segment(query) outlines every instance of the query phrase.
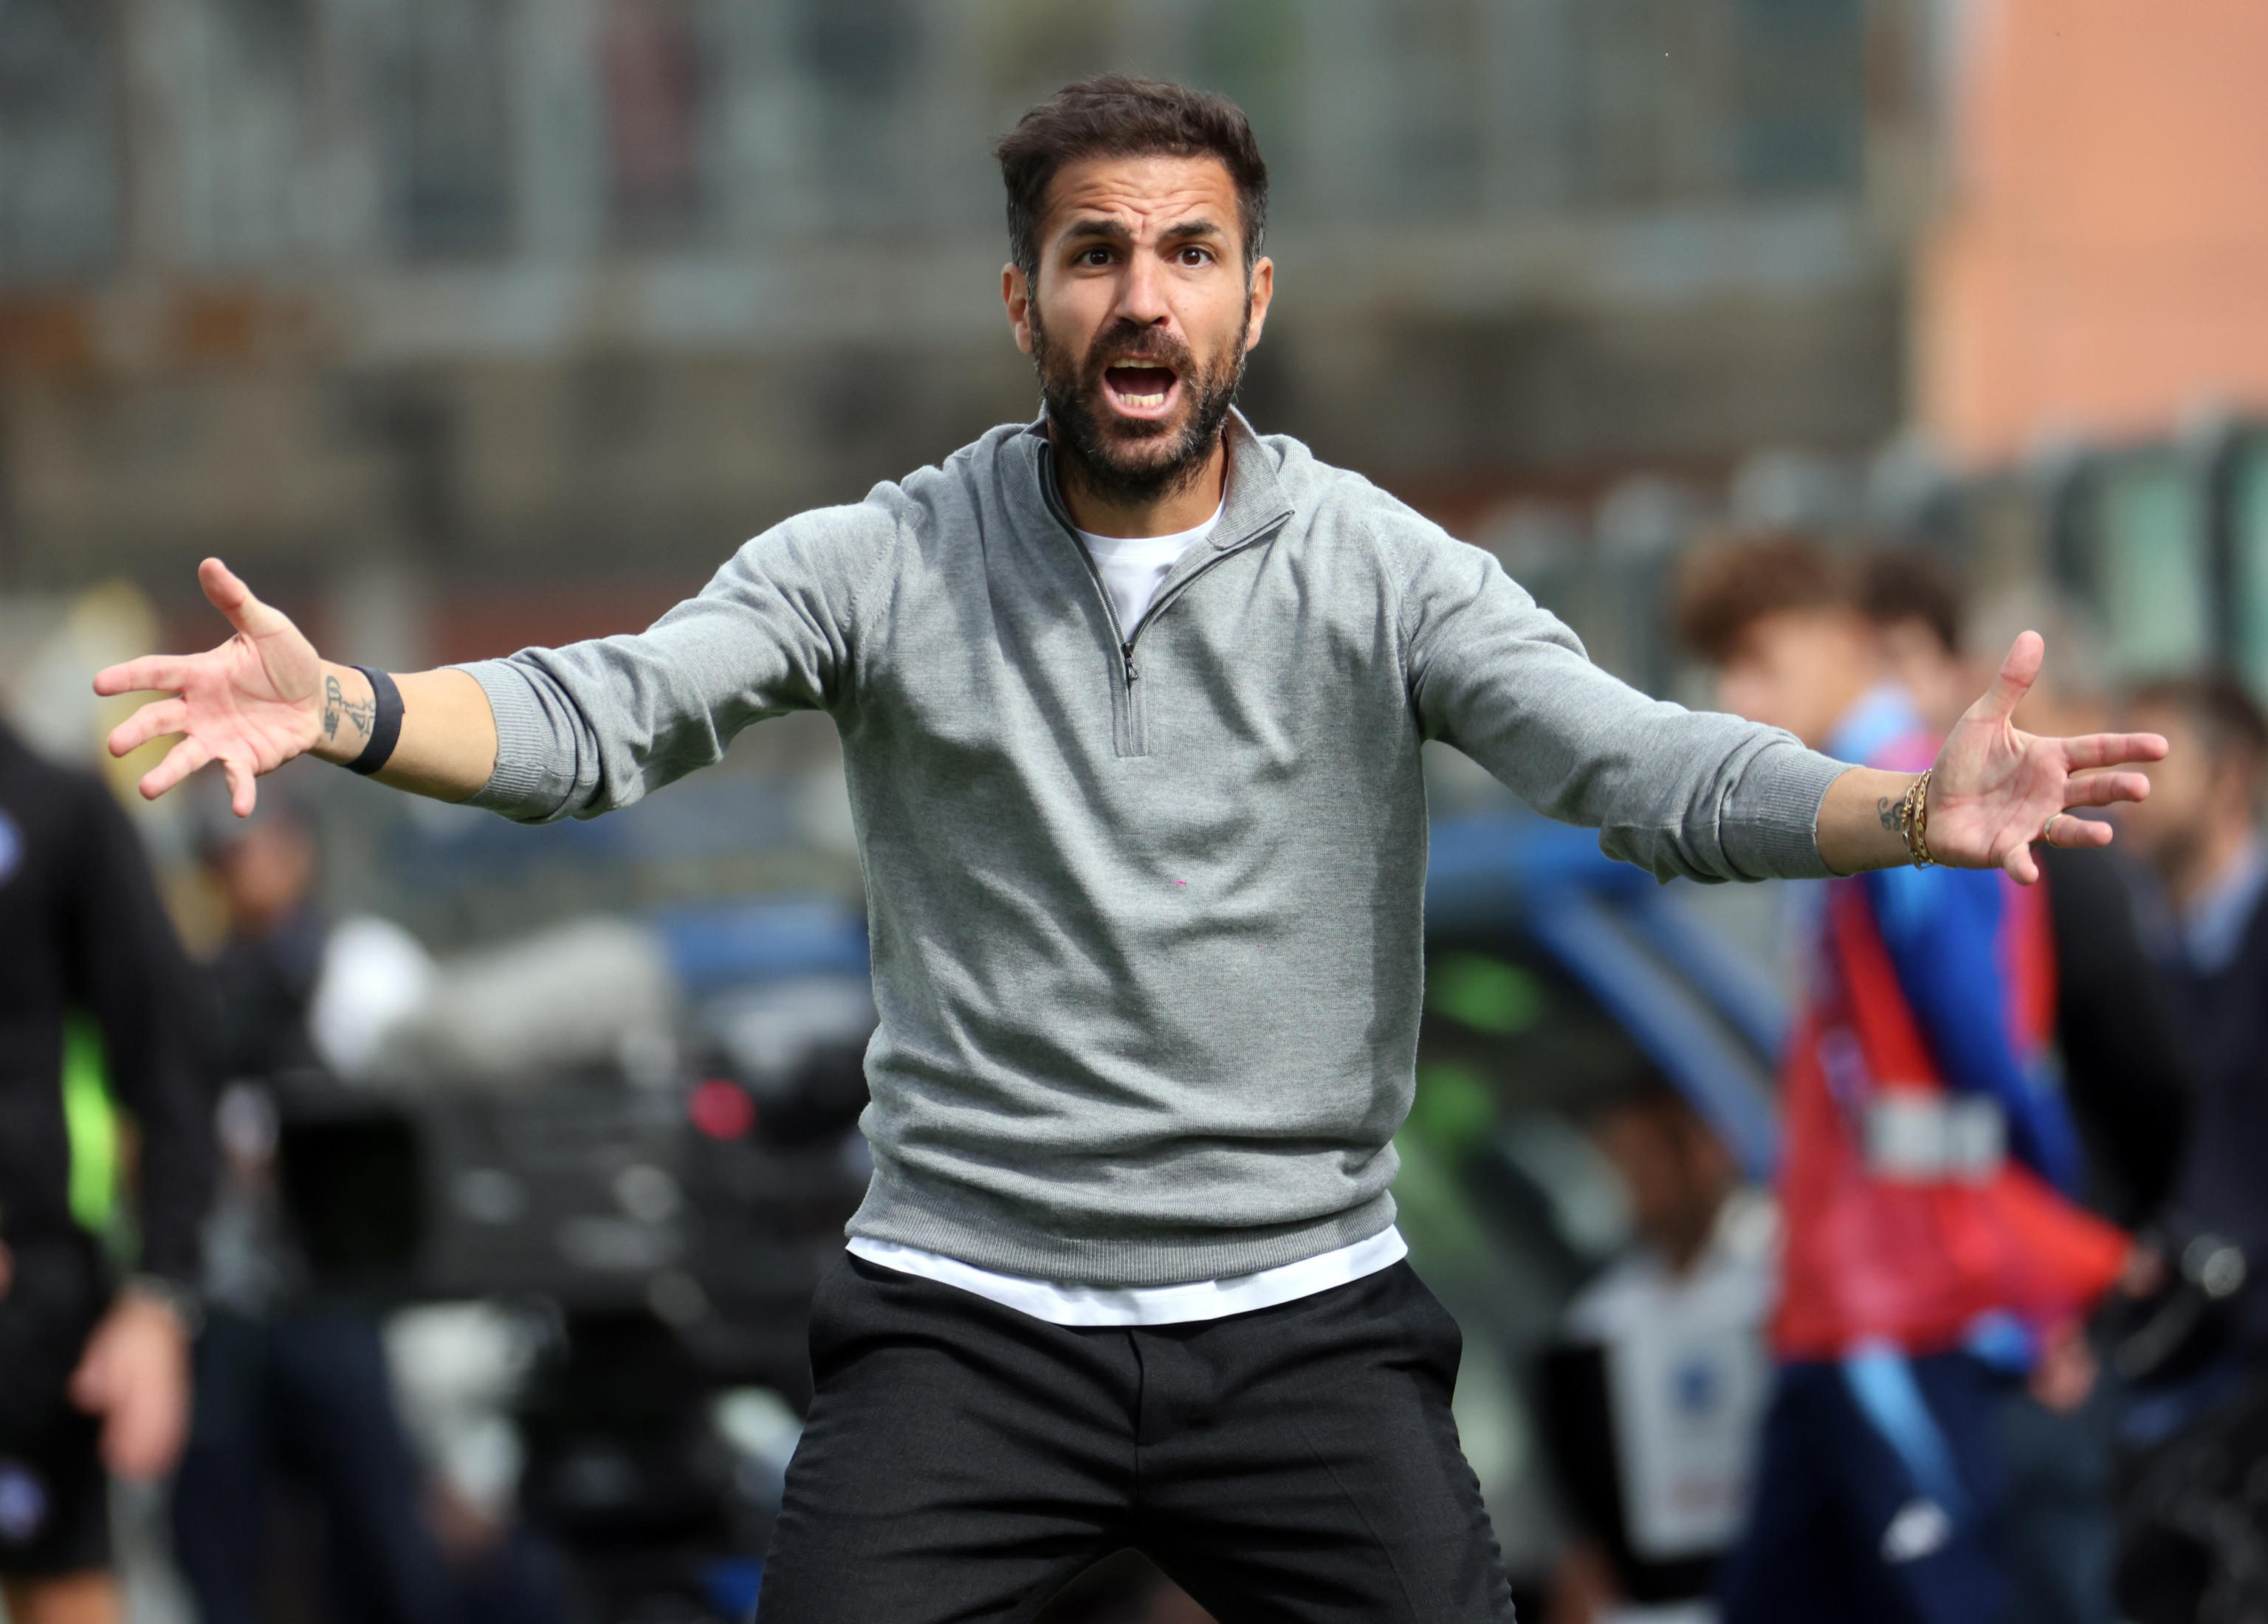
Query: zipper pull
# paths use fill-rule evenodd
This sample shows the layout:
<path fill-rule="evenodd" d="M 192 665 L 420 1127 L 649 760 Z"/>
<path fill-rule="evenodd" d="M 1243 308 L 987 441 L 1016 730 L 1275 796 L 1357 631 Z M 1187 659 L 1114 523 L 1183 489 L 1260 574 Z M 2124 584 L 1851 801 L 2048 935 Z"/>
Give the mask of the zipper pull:
<path fill-rule="evenodd" d="M 1130 687 L 1138 680 L 1138 672 L 1134 658 L 1134 652 L 1132 643 L 1129 643 L 1122 645 L 1122 649 L 1127 681 Z"/>

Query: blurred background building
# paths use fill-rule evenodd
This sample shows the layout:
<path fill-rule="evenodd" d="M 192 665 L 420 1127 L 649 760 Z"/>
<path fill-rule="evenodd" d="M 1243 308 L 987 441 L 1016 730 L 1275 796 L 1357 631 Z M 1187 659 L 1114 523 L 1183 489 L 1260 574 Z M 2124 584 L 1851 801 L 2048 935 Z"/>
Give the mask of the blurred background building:
<path fill-rule="evenodd" d="M 1107 66 L 1182 77 L 1227 91 L 1250 110 L 1273 167 L 1283 295 L 1248 384 L 1247 409 L 1493 547 L 1619 671 L 1659 689 L 1674 677 L 1651 609 L 1663 557 L 1733 492 L 1751 505 L 1849 508 L 1867 459 L 1906 419 L 1906 267 L 1934 198 L 1952 20 L 1911 0 L 7 0 L 0 7 L 0 573 L 18 667 L 71 595 L 105 580 L 132 583 L 173 646 L 202 645 L 212 632 L 188 564 L 219 551 L 341 658 L 408 667 L 637 626 L 695 587 L 740 540 L 802 506 L 846 500 L 1034 408 L 1035 390 L 997 303 L 1004 233 L 989 142 L 1055 85 Z M 734 765 L 771 772 L 767 813 L 727 788 L 636 815 L 673 827 L 626 855 L 627 833 L 587 837 L 628 864 L 531 863 L 573 838 L 499 849 L 454 870 L 420 927 L 458 940 L 608 899 L 608 874 L 645 896 L 785 887 L 858 894 L 825 724 L 752 735 Z M 416 906 L 427 865 L 339 860 L 332 889 Z M 698 873 L 641 856 L 693 841 Z"/>
<path fill-rule="evenodd" d="M 1508 491 L 1594 489 L 1636 467 L 1719 474 L 1759 445 L 1852 451 L 1890 436 L 1903 416 L 1903 259 L 1926 188 L 1934 25 L 1923 7 L 1837 0 L 10 0 L 0 11 L 0 364 L 5 376 L 4 575 L 12 590 L 70 586 L 129 571 L 177 606 L 186 553 L 218 547 L 369 658 L 416 662 L 624 623 L 696 583 L 734 541 L 799 506 L 849 497 L 1033 407 L 1028 367 L 1002 339 L 1000 204 L 988 142 L 1054 85 L 1106 65 L 1182 77 L 1229 91 L 1251 111 L 1273 166 L 1285 294 L 1248 390 L 1254 415 L 1447 513 L 1469 518 Z"/>
<path fill-rule="evenodd" d="M 1005 232 L 990 141 L 1059 83 L 1104 68 L 1167 75 L 1227 92 L 1249 111 L 1272 167 L 1279 296 L 1244 400 L 1260 429 L 1297 435 L 1495 552 L 1618 673 L 1694 700 L 1660 618 L 1668 564 L 1697 533 L 1728 517 L 1899 535 L 1936 549 L 1979 595 L 2043 582 L 2069 590 L 2102 626 L 2069 651 L 2102 681 L 2232 661 L 2268 694 L 2268 105 L 2250 81 L 2268 52 L 2268 17 L 2250 0 L 2190 0 L 2176 22 L 2121 0 L 0 0 L 0 693 L 38 741 L 88 760 L 105 720 L 85 677 L 125 653 L 217 641 L 192 566 L 217 551 L 340 658 L 408 668 L 642 626 L 759 529 L 805 506 L 847 500 L 1035 407 L 998 303 Z M 594 911 L 646 919 L 718 1044 L 753 1032 L 749 1077 L 787 1073 L 755 979 L 858 974 L 860 879 L 831 728 L 799 716 L 745 734 L 724 768 L 602 823 L 534 832 L 292 768 L 318 826 L 326 905 L 386 918 L 446 956 Z M 1621 1235 L 1609 1185 L 1555 1099 L 1513 1102 L 1496 1144 L 1525 1216 L 1472 1224 L 1413 1184 L 1404 1211 L 1465 1258 L 1474 1382 L 1459 1411 L 1517 1561 L 1543 1561 L 1530 1445 L 1510 1373 L 1571 1286 Z M 187 863 L 195 831 L 164 807 L 148 818 L 193 933 L 218 928 Z M 689 1324 L 707 1312 L 656 1261 L 620 1297 Z M 784 895 L 841 910 L 747 929 L 698 908 Z M 1436 807 L 1447 817 L 1498 804 L 1478 770 L 1441 761 Z M 1712 929 L 1769 959 L 1771 918 L 1715 897 Z M 1580 984 L 1580 953 L 1547 940 L 1512 952 L 1521 974 Z M 801 1245 L 840 1217 L 823 1179 L 788 1232 Z M 1415 1124 L 1451 1142 L 1492 1110 Z"/>
<path fill-rule="evenodd" d="M 2160 30 L 2098 0 L 10 0 L 0 7 L 0 578 L 17 595 L 129 576 L 179 616 L 188 554 L 220 548 L 355 658 L 415 664 L 630 624 L 697 582 L 734 541 L 799 506 L 847 497 L 1032 407 L 1027 366 L 1000 338 L 998 199 L 987 142 L 1047 88 L 1105 65 L 1189 77 L 1238 97 L 1272 158 L 1285 295 L 1248 388 L 1250 412 L 1549 574 L 1565 550 L 1645 551 L 1708 508 L 1911 510 L 1946 468 L 2017 467 L 2093 437 L 2166 441 L 2268 393 L 2268 327 L 2256 305 L 2268 228 L 2254 202 L 2246 65 L 2264 25 L 2230 0 Z M 1609 662 L 1661 677 L 1602 623 Z"/>

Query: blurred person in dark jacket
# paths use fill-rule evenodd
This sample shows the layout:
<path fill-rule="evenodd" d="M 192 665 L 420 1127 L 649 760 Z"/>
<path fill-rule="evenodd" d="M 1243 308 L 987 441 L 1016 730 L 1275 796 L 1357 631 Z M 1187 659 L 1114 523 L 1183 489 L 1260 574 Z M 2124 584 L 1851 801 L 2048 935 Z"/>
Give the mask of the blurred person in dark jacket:
<path fill-rule="evenodd" d="M 319 1066 L 307 1018 L 322 967 L 327 923 L 312 894 L 317 852 L 306 820 L 286 797 L 267 812 L 242 821 L 212 818 L 202 849 L 204 863 L 227 908 L 228 933 L 207 968 L 208 1016 L 221 1069 L 230 1077 L 260 1078 Z"/>
<path fill-rule="evenodd" d="M 195 1056 L 186 965 L 134 828 L 98 776 L 47 763 L 0 726 L 0 1588 L 11 1624 L 114 1624 L 122 1613 L 111 1562 L 106 1473 L 145 1481 L 171 1471 L 189 1422 L 188 1347 L 197 1313 L 198 1228 L 210 1186 L 210 1103 Z M 141 1270 L 119 1282 L 94 1226 L 109 1194 L 81 1172 L 88 1114 L 103 1118 L 102 1084 L 133 1121 Z"/>
<path fill-rule="evenodd" d="M 312 893 L 316 852 L 309 827 L 286 797 L 273 796 L 251 819 L 210 819 L 202 856 L 227 909 L 228 934 L 204 974 L 207 1019 L 224 1087 L 218 1119 L 225 1177 L 210 1231 L 209 1319 L 195 1349 L 196 1417 L 173 1500 L 176 1555 L 206 1624 L 257 1624 L 262 1619 L 269 1495 L 288 1482 L 321 1507 L 323 1560 L 329 1578 L 322 1611 L 340 1624 L 440 1624 L 460 1607 L 454 1582 L 422 1507 L 422 1477 L 394 1402 L 379 1325 L 364 1306 L 330 1299 L 309 1277 L 277 1192 L 275 1078 L 315 1066 L 307 1017 L 321 970 L 327 926 Z"/>
<path fill-rule="evenodd" d="M 2031 1592 L 2010 1511 L 2001 1412 L 2021 1379 L 2066 1409 L 2092 1384 L 2079 1325 L 2127 1263 L 2127 1238 L 2073 1203 L 2083 1172 L 2079 1142 L 2048 1064 L 2053 955 L 2043 897 L 1999 875 L 1934 871 L 1918 863 L 1830 882 L 1809 922 L 1811 987 L 1783 1062 L 1788 1137 L 1779 1191 L 1786 1239 L 1771 1341 L 1778 1361 L 1747 1537 L 1727 1563 L 1721 1591 L 1729 1624 L 1849 1617 L 1936 1624 L 2070 1611 Z M 1678 619 L 1686 641 L 1717 668 L 1721 703 L 1843 758 L 1882 767 L 1934 755 L 1940 733 L 1892 672 L 1857 583 L 1808 535 L 1778 532 L 1728 538 L 1689 557 L 1679 584 Z M 2101 1617 L 2110 1588 L 2105 1567 L 2091 1604 L 2071 1616 Z"/>
<path fill-rule="evenodd" d="M 2151 863 L 2170 915 L 2161 931 L 2161 956 L 2173 980 L 2179 1012 L 2197 1067 L 2195 1120 L 2176 1179 L 2170 1202 L 2176 1232 L 2215 1234 L 2238 1243 L 2250 1265 L 2241 1318 L 2245 1338 L 2256 1349 L 2268 1347 L 2268 1185 L 2260 1159 L 2268 1139 L 2268 875 L 2258 818 L 2264 775 L 2268 775 L 2268 720 L 2235 678 L 2217 674 L 2154 684 L 2137 694 L 2132 713 L 2167 721 L 2187 749 L 2177 763 L 2155 767 L 2148 806 L 2122 821 L 2137 854 Z"/>
<path fill-rule="evenodd" d="M 2132 713 L 2164 719 L 2184 752 L 2176 768 L 2154 772 L 2147 816 L 2122 821 L 2137 853 L 2148 860 L 2160 888 L 2144 893 L 2154 946 L 2172 985 L 2196 1072 L 2193 1121 L 2162 1227 L 2169 1268 L 2153 1312 L 2122 1347 L 2122 1363 L 2134 1366 L 2136 1397 L 2124 1420 L 2126 1523 L 2118 1555 L 2118 1593 L 2124 1613 L 2141 1624 L 2178 1624 L 2205 1617 L 2255 1617 L 2268 1602 L 2268 1518 L 2263 1516 L 2258 1481 L 2268 1463 L 2268 1293 L 2260 1278 L 2268 1259 L 2268 1190 L 2259 1166 L 2268 1127 L 2268 871 L 2258 826 L 2260 792 L 2268 765 L 2268 721 L 2235 679 L 2219 673 L 2150 685 L 2135 696 Z"/>

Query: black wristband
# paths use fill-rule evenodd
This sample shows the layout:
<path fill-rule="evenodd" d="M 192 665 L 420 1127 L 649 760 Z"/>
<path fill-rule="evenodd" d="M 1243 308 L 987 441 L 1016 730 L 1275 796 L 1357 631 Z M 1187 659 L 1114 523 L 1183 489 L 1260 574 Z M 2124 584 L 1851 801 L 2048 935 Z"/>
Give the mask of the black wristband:
<path fill-rule="evenodd" d="M 356 667 L 370 682 L 372 689 L 374 711 L 369 741 L 357 758 L 346 765 L 356 774 L 369 775 L 381 769 L 391 757 L 398 741 L 404 708 L 398 687 L 389 673 L 375 668 Z"/>

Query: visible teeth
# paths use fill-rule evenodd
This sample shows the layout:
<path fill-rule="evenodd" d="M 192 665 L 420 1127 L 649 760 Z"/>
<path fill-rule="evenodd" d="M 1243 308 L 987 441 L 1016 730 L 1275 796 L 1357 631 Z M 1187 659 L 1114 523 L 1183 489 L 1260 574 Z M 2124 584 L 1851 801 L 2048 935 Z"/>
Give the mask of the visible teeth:
<path fill-rule="evenodd" d="M 1125 405 L 1138 408 L 1147 408 L 1161 404 L 1167 397 L 1164 392 L 1147 394 L 1125 394 L 1121 397 Z"/>

